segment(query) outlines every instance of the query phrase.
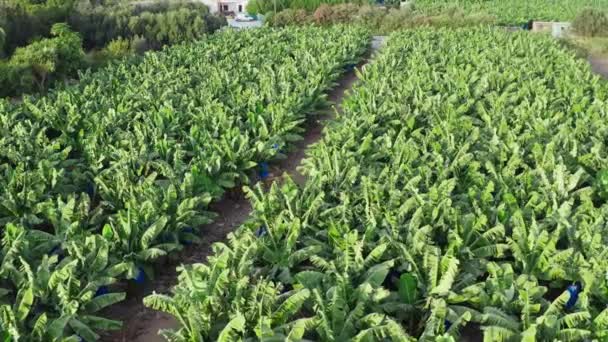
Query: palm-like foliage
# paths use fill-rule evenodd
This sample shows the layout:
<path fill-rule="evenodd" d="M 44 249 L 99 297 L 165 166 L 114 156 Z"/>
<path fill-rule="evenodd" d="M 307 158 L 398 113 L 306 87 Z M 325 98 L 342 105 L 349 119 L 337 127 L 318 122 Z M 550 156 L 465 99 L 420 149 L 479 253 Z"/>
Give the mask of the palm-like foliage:
<path fill-rule="evenodd" d="M 42 260 L 33 260 L 38 263 L 35 267 L 21 256 L 17 259 L 7 258 L 2 266 L 7 280 L 9 288 L 1 291 L 4 295 L 14 292 L 16 300 L 11 308 L 11 303 L 1 305 L 2 314 L 6 319 L 0 327 L 16 341 L 43 341 L 48 340 L 59 341 L 72 334 L 77 335 L 88 341 L 96 340 L 98 336 L 94 331 L 100 329 L 117 329 L 121 323 L 93 315 L 98 311 L 125 298 L 125 293 L 112 293 L 96 296 L 97 288 L 116 282 L 114 278 L 125 271 L 125 267 L 120 264 L 109 266 L 109 246 L 100 236 L 92 236 L 79 243 L 71 242 L 68 247 L 70 255 L 59 262 L 57 255 L 50 256 L 44 255 Z M 20 246 L 25 250 L 32 246 L 26 242 L 16 244 L 27 233 L 22 229 L 13 226 L 4 239 L 5 246 L 9 244 L 10 236 L 18 241 L 12 241 L 11 249 Z M 29 256 L 24 251 L 20 251 L 23 256 Z"/>
<path fill-rule="evenodd" d="M 283 338 L 295 330 L 299 339 L 326 341 L 382 341 L 387 340 L 458 341 L 465 328 L 488 341 L 603 340 L 606 335 L 606 224 L 608 215 L 602 180 L 606 158 L 608 88 L 581 62 L 546 37 L 507 33 L 496 29 L 453 30 L 421 30 L 396 33 L 373 64 L 367 66 L 324 139 L 311 149 L 302 169 L 309 179 L 300 187 L 287 178 L 264 192 L 260 186 L 250 192 L 254 210 L 252 218 L 231 237 L 229 246 L 220 244 L 208 263 L 185 268 L 172 296 L 154 295 L 146 303 L 175 315 L 182 323 L 182 330 L 164 333 L 174 341 L 220 338 L 254 340 L 262 336 Z M 267 319 L 260 325 L 261 312 L 273 312 L 286 297 L 299 303 L 281 323 Z M 253 288 L 259 295 L 250 297 Z"/>
<path fill-rule="evenodd" d="M 454 6 L 457 5 L 466 12 L 491 14 L 497 17 L 500 24 L 510 25 L 523 24 L 531 20 L 558 21 L 572 21 L 580 11 L 586 8 L 606 8 L 608 4 L 605 0 L 552 0 L 549 2 L 542 0 L 512 0 L 508 1 L 492 0 L 460 0 L 456 1 L 444 0 L 417 0 L 416 7 L 421 10 L 431 13 L 448 9 L 455 10 Z"/>
<path fill-rule="evenodd" d="M 281 30 L 227 31 L 191 44 L 185 44 L 147 55 L 139 62 L 130 61 L 112 64 L 100 71 L 82 73 L 77 84 L 59 86 L 44 97 L 26 97 L 21 104 L 0 100 L 0 235 L 3 245 L 0 261 L 0 300 L 3 320 L 0 324 L 0 338 L 10 335 L 17 341 L 96 340 L 98 329 L 116 328 L 118 323 L 94 315 L 98 310 L 124 298 L 124 294 L 110 293 L 115 282 L 125 279 L 143 280 L 144 273 L 151 277 L 153 261 L 188 244 L 197 242 L 200 228 L 214 219 L 208 205 L 222 196 L 226 190 L 248 181 L 258 163 L 282 157 L 274 145 L 284 148 L 298 139 L 308 113 L 326 102 L 325 93 L 342 72 L 344 65 L 356 62 L 365 50 L 369 38 L 363 29 L 343 27 L 334 29 L 296 28 Z M 253 321 L 260 326 L 259 336 L 266 336 L 267 326 L 279 336 L 300 336 L 303 328 L 310 329 L 310 324 L 303 321 L 293 326 L 288 318 L 278 318 L 265 312 L 251 316 L 251 308 L 238 305 L 230 315 L 222 315 L 208 327 L 192 321 L 189 336 L 200 337 L 199 328 L 227 341 L 243 326 L 240 313 L 249 326 Z M 276 266 L 271 272 L 288 280 L 290 267 L 306 260 L 316 249 L 282 243 L 286 235 L 298 239 L 298 226 L 289 224 L 297 214 L 293 213 L 286 222 L 272 222 L 282 229 L 273 234 L 275 245 L 262 253 L 268 261 L 282 261 L 289 255 L 289 261 Z M 271 279 L 250 289 L 241 280 L 233 290 L 235 298 L 244 303 L 255 299 L 260 291 L 270 298 L 284 287 Z M 289 317 L 302 300 L 293 289 L 293 295 L 267 304 L 280 311 L 276 315 Z M 223 322 L 233 322 L 225 333 L 217 326 Z"/>

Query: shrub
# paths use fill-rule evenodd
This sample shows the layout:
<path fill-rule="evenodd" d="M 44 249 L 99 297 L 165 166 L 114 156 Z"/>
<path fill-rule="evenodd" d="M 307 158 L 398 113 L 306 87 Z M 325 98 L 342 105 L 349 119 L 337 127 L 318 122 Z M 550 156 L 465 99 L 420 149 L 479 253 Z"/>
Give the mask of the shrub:
<path fill-rule="evenodd" d="M 393 8 L 388 10 L 382 7 L 366 5 L 361 6 L 351 3 L 344 3 L 334 5 L 323 4 L 316 9 L 312 16 L 308 16 L 303 10 L 290 9 L 281 11 L 268 21 L 269 25 L 277 26 L 296 25 L 314 23 L 321 25 L 352 23 L 364 26 L 377 33 L 384 34 L 401 29 L 423 26 L 446 27 L 454 27 L 473 26 L 495 24 L 496 17 L 481 12 L 470 14 L 465 13 L 462 9 L 456 6 L 447 7 L 430 15 L 417 11 L 413 5 L 398 9 Z"/>
<path fill-rule="evenodd" d="M 282 1 L 278 0 L 277 1 L 273 0 L 253 0 L 252 6 L 247 5 L 247 12 L 250 8 L 254 10 L 253 14 L 254 13 L 259 12 L 268 12 L 273 11 L 271 12 L 277 13 L 287 8 Z M 257 7 L 257 12 L 256 10 Z"/>
<path fill-rule="evenodd" d="M 30 66 L 16 65 L 0 60 L 0 98 L 15 96 L 21 93 L 31 92 L 35 90 L 35 82 L 31 68 Z"/>
<path fill-rule="evenodd" d="M 384 0 L 383 4 L 388 7 L 395 9 L 399 8 L 401 4 L 401 0 Z"/>
<path fill-rule="evenodd" d="M 267 23 L 272 26 L 303 25 L 314 23 L 321 25 L 325 25 L 345 23 L 353 23 L 357 20 L 360 9 L 360 6 L 352 3 L 342 3 L 334 5 L 322 4 L 311 15 L 302 9 L 286 9 L 275 14 L 266 17 Z"/>
<path fill-rule="evenodd" d="M 247 3 L 246 10 L 249 14 L 256 14 L 265 13 L 266 8 L 263 7 L 261 3 L 257 0 L 251 0 Z"/>
<path fill-rule="evenodd" d="M 587 8 L 580 12 L 573 21 L 572 26 L 575 33 L 582 36 L 592 37 L 603 36 L 608 36 L 608 12 L 599 9 Z"/>
<path fill-rule="evenodd" d="M 36 1 L 30 0 L 8 1 L 0 1 L 0 25 L 4 28 L 6 35 L 5 50 L 8 56 L 16 47 L 26 45 L 34 39 L 40 37 L 47 37 L 53 24 L 66 21 L 69 14 L 72 11 L 75 0 Z"/>
<path fill-rule="evenodd" d="M 101 67 L 106 66 L 110 61 L 127 57 L 134 55 L 134 50 L 132 47 L 132 41 L 121 37 L 113 40 L 104 48 L 100 50 L 94 50 L 86 55 L 86 59 L 88 66 L 93 69 L 97 69 Z"/>
<path fill-rule="evenodd" d="M 355 17 L 355 21 L 360 24 L 365 26 L 371 29 L 378 29 L 381 25 L 384 18 L 387 12 L 385 9 L 379 7 L 366 5 L 360 7 Z"/>
<path fill-rule="evenodd" d="M 332 17 L 333 12 L 332 7 L 326 4 L 322 4 L 322 5 L 318 7 L 315 11 L 313 15 L 314 21 L 318 24 L 322 25 L 331 23 Z"/>
<path fill-rule="evenodd" d="M 413 18 L 411 22 L 411 26 L 422 26 L 445 27 L 453 27 L 451 28 L 495 24 L 497 21 L 496 17 L 482 12 L 467 14 L 461 8 L 451 7 L 445 11 L 432 16 L 428 16 L 420 15 Z"/>
<path fill-rule="evenodd" d="M 56 46 L 52 40 L 45 39 L 40 41 L 35 42 L 25 47 L 17 48 L 10 61 L 12 65 L 20 66 L 23 67 L 30 66 L 33 72 L 38 84 L 41 88 L 45 83 L 48 75 L 57 69 L 58 55 Z"/>
<path fill-rule="evenodd" d="M 132 54 L 134 49 L 132 49 L 131 42 L 127 39 L 120 37 L 112 41 L 111 41 L 105 49 L 108 55 L 114 58 L 118 58 L 126 56 Z"/>
<path fill-rule="evenodd" d="M 151 49 L 149 44 L 145 37 L 140 36 L 136 36 L 132 39 L 131 44 L 131 49 L 135 52 L 139 54 L 141 54 Z"/>
<path fill-rule="evenodd" d="M 224 16 L 220 15 L 211 14 L 206 17 L 208 32 L 212 33 L 227 25 L 227 20 Z"/>
<path fill-rule="evenodd" d="M 272 26 L 274 22 L 274 17 L 275 13 L 271 11 L 272 12 L 267 12 L 264 16 L 264 24 L 267 25 Z"/>
<path fill-rule="evenodd" d="M 210 14 L 208 8 L 201 3 L 181 2 L 156 2 L 148 4 L 128 4 L 104 7 L 85 4 L 78 6 L 70 18 L 70 22 L 77 30 L 83 34 L 85 47 L 91 48 L 105 46 L 111 41 L 120 37 L 130 39 L 136 36 L 144 36 L 151 47 L 156 48 L 181 42 L 199 39 L 207 33 L 211 33 L 227 24 L 225 18 Z"/>
<path fill-rule="evenodd" d="M 409 26 L 413 18 L 413 12 L 407 9 L 390 9 L 384 18 L 381 23 L 381 32 L 391 32 Z"/>
<path fill-rule="evenodd" d="M 303 9 L 310 12 L 314 12 L 318 8 L 324 4 L 329 5 L 348 3 L 359 5 L 374 3 L 376 1 L 364 0 L 287 0 L 250 0 L 246 8 L 247 12 L 251 14 L 267 13 L 268 12 L 282 11 L 288 9 Z"/>
<path fill-rule="evenodd" d="M 275 14 L 272 18 L 272 22 L 270 22 L 272 26 L 276 26 L 281 27 L 292 25 L 303 25 L 311 23 L 311 18 L 305 10 L 299 9 L 300 10 L 292 9 L 287 9 L 282 11 Z"/>
<path fill-rule="evenodd" d="M 52 40 L 56 46 L 58 59 L 57 68 L 57 72 L 63 75 L 73 74 L 77 69 L 81 68 L 84 58 L 84 51 L 82 47 L 82 40 L 79 34 L 70 30 L 70 27 L 64 23 L 53 24 L 51 30 L 51 34 L 54 38 Z"/>
<path fill-rule="evenodd" d="M 9 56 L 17 47 L 26 45 L 34 40 L 47 37 L 53 24 L 59 22 L 66 22 L 82 35 L 84 46 L 87 50 L 106 46 L 109 42 L 119 37 L 130 38 L 136 35 L 143 35 L 144 31 L 130 32 L 129 22 L 134 18 L 142 20 L 149 19 L 146 23 L 153 32 L 146 38 L 157 46 L 178 42 L 188 39 L 198 39 L 203 34 L 213 31 L 226 24 L 225 20 L 210 14 L 208 7 L 201 2 L 191 1 L 170 1 L 156 0 L 134 3 L 130 1 L 56 0 L 43 1 L 37 0 L 0 0 L 0 25 L 6 33 L 5 51 Z M 155 36 L 160 33 L 158 40 Z"/>
<path fill-rule="evenodd" d="M 424 26 L 443 27 L 454 27 L 473 26 L 494 24 L 496 21 L 496 17 L 483 13 L 467 14 L 457 7 L 451 6 L 435 13 L 433 15 L 423 14 L 419 12 L 412 6 L 404 7 L 406 8 L 385 10 L 377 7 L 369 6 L 364 6 L 360 8 L 356 18 L 356 22 L 380 33 L 384 34 L 395 31 L 400 29 Z"/>
<path fill-rule="evenodd" d="M 302 9 L 298 9 L 300 10 L 295 10 L 294 9 L 292 19 L 293 17 L 293 22 L 298 25 L 303 25 L 311 23 L 311 18 L 308 13 L 304 10 Z"/>
<path fill-rule="evenodd" d="M 493 25 L 497 24 L 498 20 L 496 16 L 494 15 L 482 12 L 477 13 L 473 13 L 468 15 L 464 15 L 456 18 L 452 18 L 452 20 L 448 22 L 448 25 L 444 25 L 442 26 L 455 27 L 475 26 L 486 25 Z"/>
<path fill-rule="evenodd" d="M 352 22 L 356 16 L 359 10 L 359 6 L 351 3 L 343 3 L 345 4 L 340 4 L 332 6 L 331 19 L 332 23 L 345 23 Z"/>

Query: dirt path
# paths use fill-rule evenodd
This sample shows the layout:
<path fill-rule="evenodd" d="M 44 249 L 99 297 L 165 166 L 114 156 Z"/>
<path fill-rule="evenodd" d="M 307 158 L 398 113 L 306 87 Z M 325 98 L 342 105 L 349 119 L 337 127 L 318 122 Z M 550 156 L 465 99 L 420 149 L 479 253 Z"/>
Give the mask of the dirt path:
<path fill-rule="evenodd" d="M 211 210 L 217 213 L 218 217 L 215 222 L 202 228 L 202 243 L 193 246 L 189 246 L 182 252 L 174 256 L 163 265 L 157 268 L 157 275 L 155 280 L 148 283 L 145 288 L 134 291 L 128 291 L 128 300 L 113 306 L 103 313 L 109 318 L 123 320 L 123 330 L 102 335 L 101 342 L 160 342 L 165 340 L 157 334 L 160 329 L 177 328 L 177 322 L 169 315 L 145 307 L 142 302 L 144 297 L 155 291 L 159 293 L 168 293 L 171 287 L 175 285 L 177 278 L 176 267 L 181 264 L 190 264 L 200 262 L 204 262 L 211 251 L 212 244 L 222 240 L 245 221 L 251 212 L 251 206 L 240 189 L 227 193 L 224 199 L 211 205 Z M 298 182 L 303 182 L 305 177 L 296 170 L 305 156 L 307 147 L 321 139 L 325 121 L 332 119 L 335 110 L 339 111 L 342 100 L 352 86 L 358 80 L 354 70 L 346 73 L 341 79 L 336 87 L 329 93 L 328 100 L 333 104 L 332 108 L 321 112 L 306 124 L 306 130 L 302 140 L 295 144 L 287 159 L 278 162 L 271 166 L 270 183 L 273 177 L 288 173 Z M 356 68 L 361 69 L 370 61 L 374 54 L 383 44 L 385 37 L 378 36 L 373 38 L 369 53 Z"/>
<path fill-rule="evenodd" d="M 589 56 L 589 61 L 594 72 L 608 79 L 608 57 L 604 56 L 605 57 L 599 56 Z"/>

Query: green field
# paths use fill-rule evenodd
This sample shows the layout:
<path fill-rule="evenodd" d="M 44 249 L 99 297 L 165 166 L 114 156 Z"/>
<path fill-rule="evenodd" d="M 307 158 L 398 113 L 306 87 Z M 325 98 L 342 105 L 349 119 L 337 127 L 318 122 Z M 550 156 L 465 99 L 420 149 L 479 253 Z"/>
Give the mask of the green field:
<path fill-rule="evenodd" d="M 125 293 L 116 292 L 114 284 L 128 282 L 138 286 L 152 276 L 152 265 L 155 260 L 198 240 L 200 226 L 213 220 L 214 214 L 208 211 L 209 203 L 221 197 L 225 191 L 247 181 L 261 163 L 275 159 L 294 141 L 298 140 L 308 113 L 325 104 L 325 93 L 347 66 L 357 62 L 366 48 L 368 40 L 366 32 L 357 28 L 337 27 L 333 29 L 297 28 L 282 30 L 264 29 L 244 32 L 226 31 L 194 44 L 181 45 L 158 53 L 148 53 L 141 62 L 114 63 L 99 72 L 82 74 L 77 84 L 53 90 L 47 97 L 25 98 L 20 105 L 0 100 L 0 220 L 2 243 L 0 254 L 0 341 L 92 341 L 97 339 L 97 329 L 117 329 L 121 323 L 96 316 L 99 310 L 125 298 Z"/>
<path fill-rule="evenodd" d="M 125 40 L 102 24 L 114 10 L 67 0 L 14 0 L 38 8 L 64 6 L 92 16 L 68 16 L 89 29 L 69 31 L 63 23 L 54 27 L 66 35 L 52 38 L 77 47 L 82 39 L 110 43 L 118 54 L 93 69 L 63 60 L 79 73 L 77 79 L 62 78 L 41 95 L 0 99 L 0 342 L 77 342 L 108 341 L 108 330 L 121 330 L 109 340 L 141 339 L 172 323 L 161 311 L 174 319 L 174 328 L 159 332 L 169 342 L 225 341 L 496 342 L 608 342 L 608 86 L 568 44 L 545 35 L 488 25 L 520 25 L 532 20 L 572 20 L 584 8 L 608 9 L 608 0 L 417 0 L 413 8 L 341 5 L 310 12 L 290 10 L 274 16 L 283 27 L 236 30 L 208 26 L 202 18 L 225 21 L 196 3 L 153 3 L 154 15 L 126 5 L 110 26 L 130 30 Z M 60 58 L 61 45 L 33 33 L 22 39 L 30 47 L 13 55 L 32 57 L 24 68 L 45 80 L 52 66 L 37 54 Z M 603 42 L 605 15 L 598 11 L 578 16 L 576 38 L 581 46 Z M 132 45 L 142 32 L 156 49 L 136 56 Z M 1 38 L 16 42 L 15 29 L 28 19 L 19 17 Z M 296 0 L 280 6 L 313 9 L 320 3 Z M 185 36 L 173 27 L 193 27 L 188 19 L 199 25 Z M 394 32 L 386 38 L 369 36 L 373 30 Z M 49 12 L 41 11 L 39 20 L 56 23 Z M 18 87 L 20 78 L 9 78 Z"/>
<path fill-rule="evenodd" d="M 531 20 L 544 21 L 571 21 L 583 8 L 589 8 L 608 9 L 608 0 L 415 0 L 415 7 L 429 13 L 440 12 L 447 8 L 454 7 L 462 8 L 466 12 L 485 12 L 496 16 L 500 24 L 511 25 L 518 25 L 526 23 Z"/>
<path fill-rule="evenodd" d="M 303 171 L 310 177 L 302 187 L 287 178 L 267 191 L 258 186 L 248 190 L 255 210 L 249 221 L 220 245 L 207 263 L 184 266 L 172 296 L 155 294 L 145 299 L 147 305 L 175 316 L 182 328 L 164 332 L 169 341 L 234 340 L 299 341 L 460 341 L 460 333 L 481 337 L 486 341 L 602 341 L 608 338 L 607 226 L 608 204 L 607 140 L 608 136 L 608 84 L 592 74 L 588 65 L 547 37 L 489 29 L 449 30 L 424 29 L 394 33 L 380 55 L 361 73 L 361 80 L 343 104 L 344 111 L 326 130 L 324 140 L 311 149 Z"/>

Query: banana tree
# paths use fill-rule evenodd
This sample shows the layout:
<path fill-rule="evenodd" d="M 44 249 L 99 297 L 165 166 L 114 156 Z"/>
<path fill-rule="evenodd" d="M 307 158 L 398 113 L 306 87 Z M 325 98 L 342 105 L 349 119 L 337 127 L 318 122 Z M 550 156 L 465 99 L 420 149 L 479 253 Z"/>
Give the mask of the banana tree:
<path fill-rule="evenodd" d="M 162 216 L 157 218 L 153 216 L 155 212 L 152 203 L 148 201 L 141 204 L 138 211 L 129 209 L 121 211 L 116 215 L 116 219 L 103 227 L 102 234 L 111 244 L 111 252 L 121 256 L 120 262 L 126 265 L 126 275 L 127 279 L 133 279 L 140 283 L 144 281 L 144 277 L 153 277 L 153 272 L 151 267 L 151 263 L 158 258 L 167 254 L 168 252 L 180 249 L 181 245 L 177 243 L 162 243 L 157 238 L 167 229 L 168 217 Z"/>

